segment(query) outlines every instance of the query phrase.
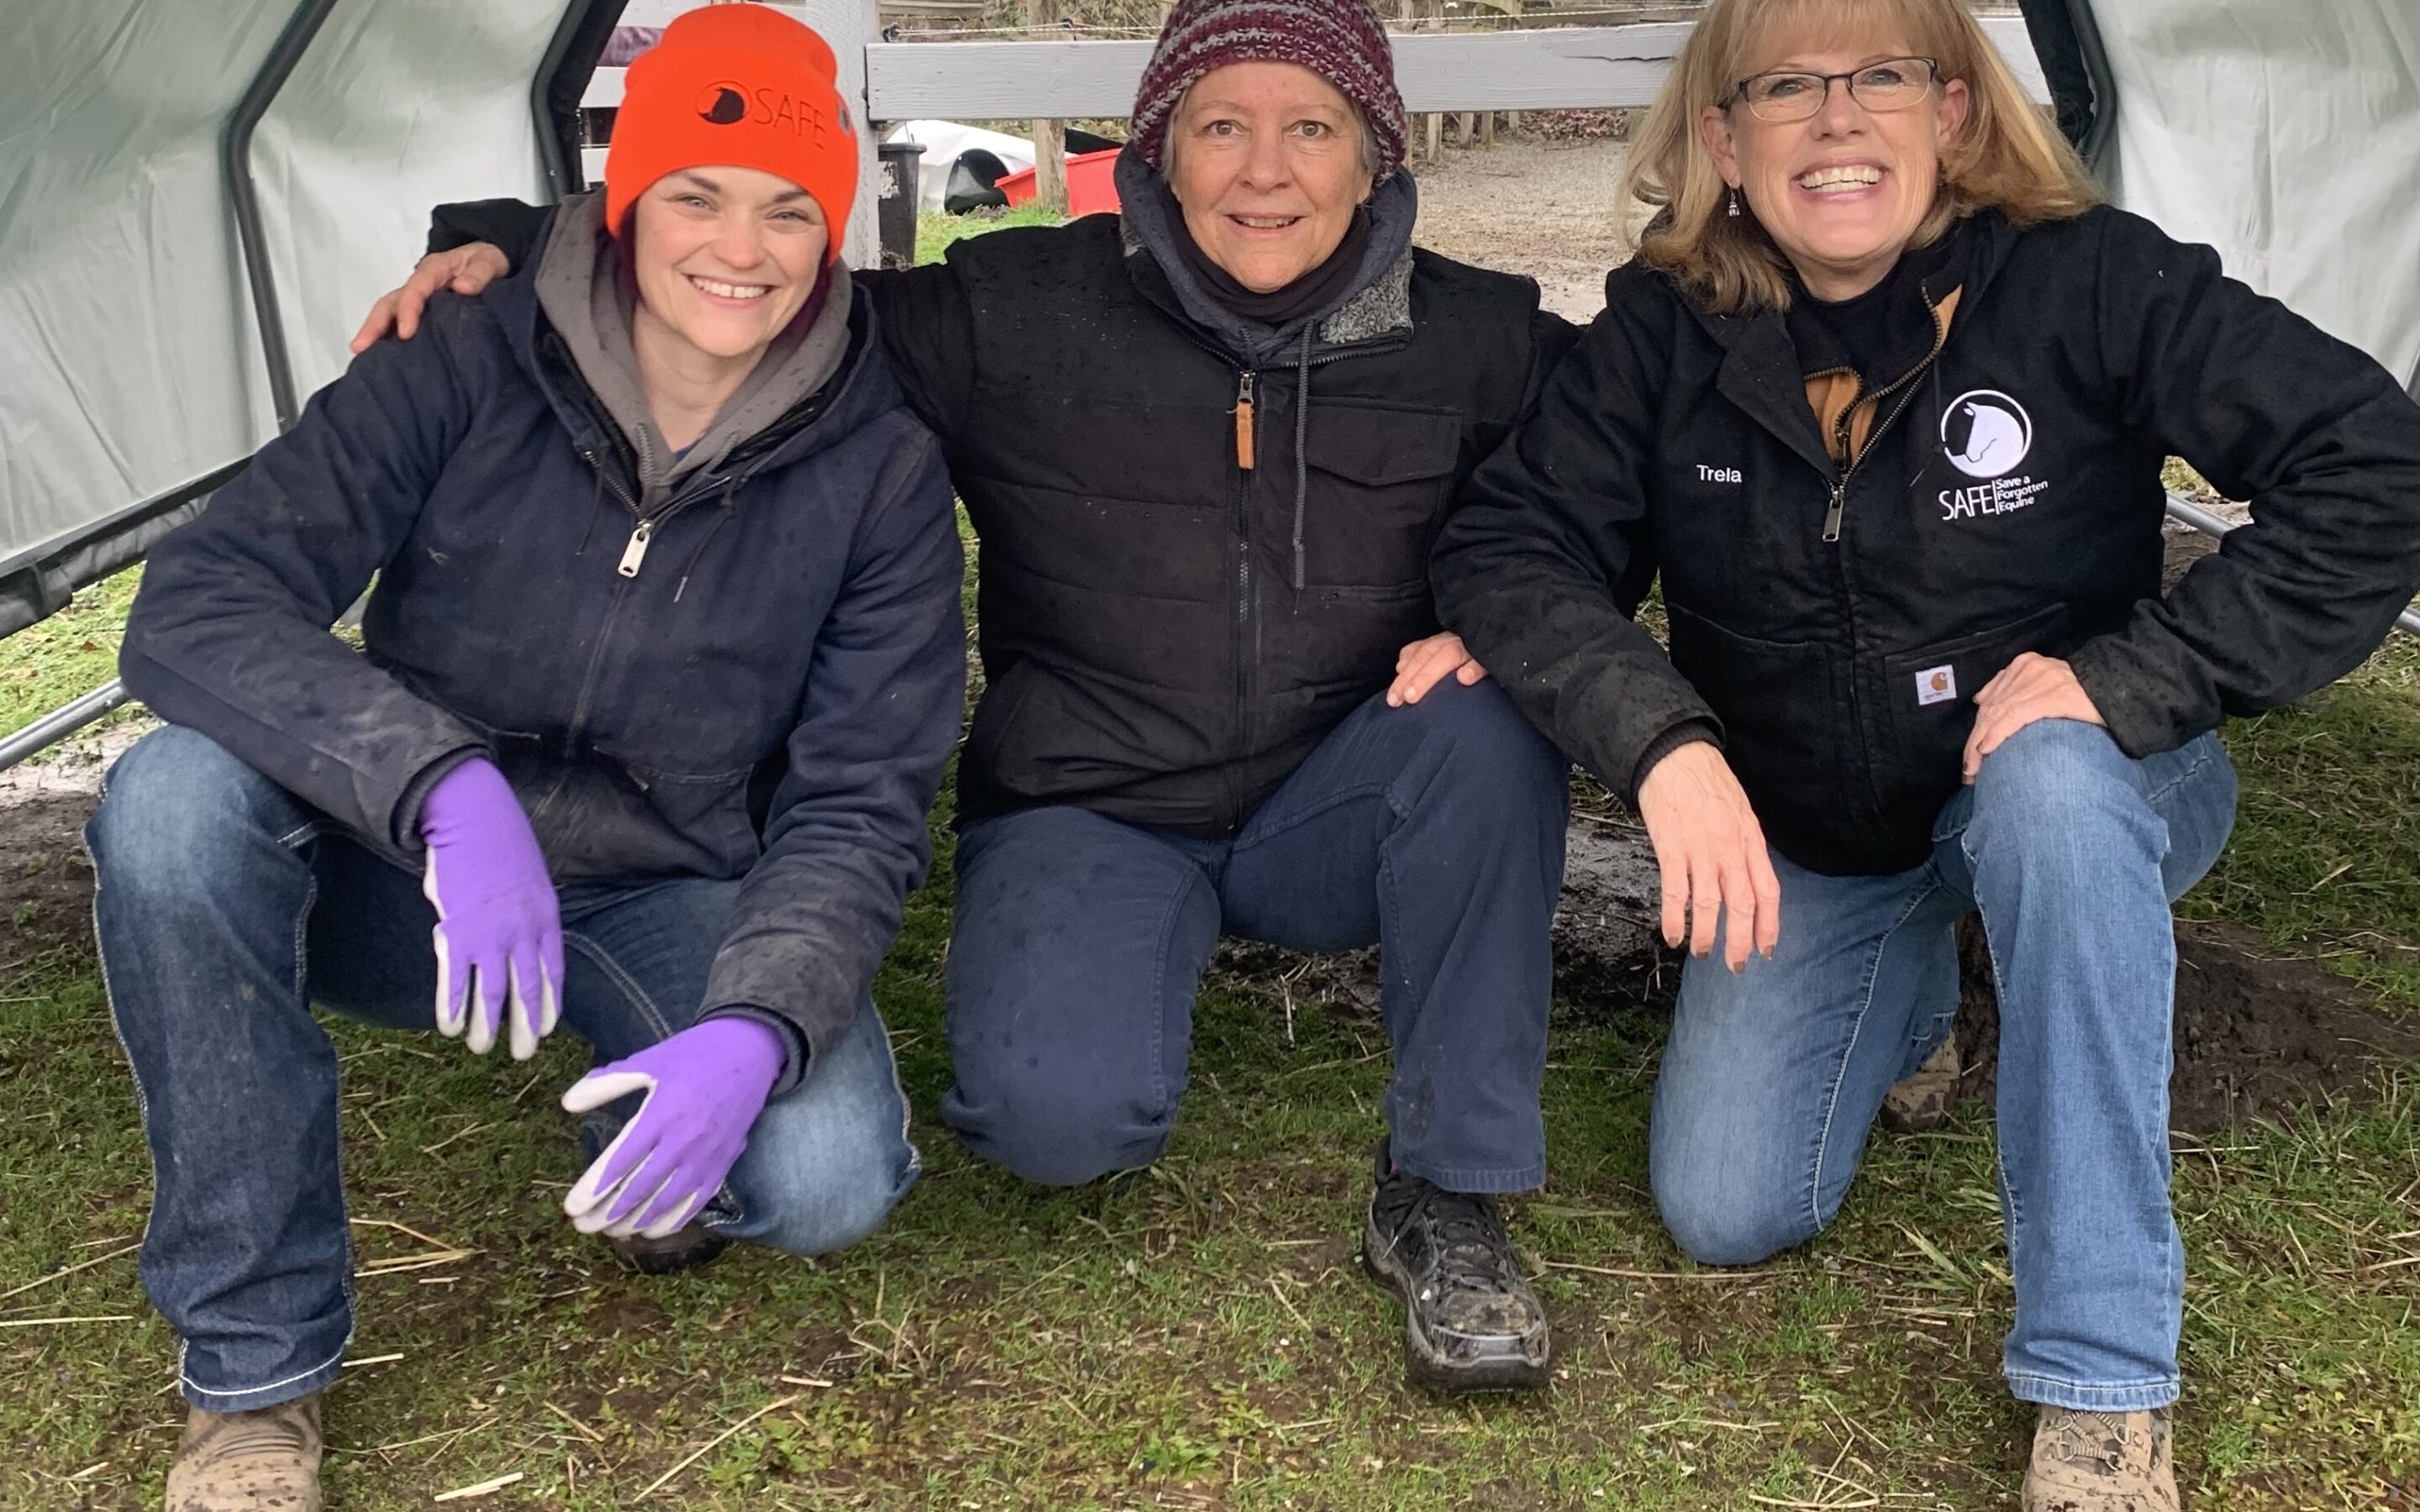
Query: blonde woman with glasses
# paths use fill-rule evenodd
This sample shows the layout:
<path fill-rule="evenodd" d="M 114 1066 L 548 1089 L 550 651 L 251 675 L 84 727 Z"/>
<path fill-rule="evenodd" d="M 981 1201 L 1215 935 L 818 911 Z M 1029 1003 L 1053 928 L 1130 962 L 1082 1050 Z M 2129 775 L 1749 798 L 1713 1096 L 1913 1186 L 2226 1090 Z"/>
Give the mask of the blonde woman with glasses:
<path fill-rule="evenodd" d="M 2215 255 L 2108 207 L 1957 0 L 1716 0 L 1689 39 L 1635 149 L 1623 193 L 1652 209 L 1635 260 L 1607 278 L 1607 308 L 1548 384 L 1540 410 L 1477 472 L 1434 563 L 1440 613 L 1543 730 L 1641 810 L 1662 867 L 1665 932 L 1692 948 L 1652 1119 L 1652 1184 L 1675 1241 L 1704 1263 L 1749 1264 L 1818 1235 L 1838 1214 L 1885 1092 L 1949 1034 L 1959 992 L 1953 923 L 1979 910 L 2001 995 L 1997 1136 L 2015 1314 L 2003 1356 L 2011 1391 L 2040 1410 L 2023 1504 L 2031 1512 L 2175 1512 L 2169 1415 L 2177 1397 L 2185 1254 L 2168 1204 L 2173 902 L 2213 864 L 2233 822 L 2236 779 L 2214 733 L 2222 719 L 2293 701 L 2353 668 L 2378 644 L 2420 579 L 2420 412 L 2378 364 L 2222 273 Z M 2161 465 L 2178 454 L 2256 518 L 2163 593 Z M 1630 618 L 1653 572 L 1670 618 L 1669 654 Z"/>

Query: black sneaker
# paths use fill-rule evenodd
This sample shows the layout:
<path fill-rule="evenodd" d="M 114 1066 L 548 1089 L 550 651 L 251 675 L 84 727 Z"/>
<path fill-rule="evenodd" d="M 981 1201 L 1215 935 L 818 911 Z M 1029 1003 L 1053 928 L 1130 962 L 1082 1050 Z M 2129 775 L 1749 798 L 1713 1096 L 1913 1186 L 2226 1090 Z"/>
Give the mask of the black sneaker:
<path fill-rule="evenodd" d="M 654 1275 L 670 1274 L 704 1266 L 719 1257 L 728 1246 L 728 1240 L 694 1222 L 659 1240 L 638 1234 L 628 1238 L 609 1237 L 607 1242 L 621 1267 L 636 1273 Z"/>
<path fill-rule="evenodd" d="M 1378 1180 L 1365 1229 L 1361 1260 L 1370 1276 L 1398 1295 L 1405 1306 L 1405 1354 L 1410 1376 L 1421 1387 L 1450 1394 L 1532 1389 L 1547 1383 L 1549 1358 L 1548 1323 L 1541 1302 L 1522 1273 L 1493 1195 L 1450 1193 L 1419 1177 L 1393 1171 L 1384 1142 L 1378 1150 Z"/>

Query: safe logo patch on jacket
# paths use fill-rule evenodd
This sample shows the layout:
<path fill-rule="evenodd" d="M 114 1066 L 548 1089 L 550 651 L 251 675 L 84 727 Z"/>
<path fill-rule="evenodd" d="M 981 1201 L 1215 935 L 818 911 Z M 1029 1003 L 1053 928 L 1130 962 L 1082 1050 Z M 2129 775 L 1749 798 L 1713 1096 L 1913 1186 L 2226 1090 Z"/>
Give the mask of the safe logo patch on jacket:
<path fill-rule="evenodd" d="M 2012 472 L 2029 452 L 2032 439 L 2031 418 L 2015 399 L 1997 391 L 1976 389 L 1950 402 L 1941 420 L 1941 440 L 1947 456 L 1963 474 L 1979 479 L 1994 479 Z"/>
<path fill-rule="evenodd" d="M 2007 515 L 2024 509 L 2049 486 L 2026 475 L 2010 476 L 2030 452 L 2033 437 L 2031 419 L 2018 400 L 1997 390 L 1972 390 L 1956 397 L 1946 409 L 1940 422 L 1941 445 L 1946 457 L 1960 472 L 1982 482 L 1939 492 L 1944 524 L 1984 516 Z"/>

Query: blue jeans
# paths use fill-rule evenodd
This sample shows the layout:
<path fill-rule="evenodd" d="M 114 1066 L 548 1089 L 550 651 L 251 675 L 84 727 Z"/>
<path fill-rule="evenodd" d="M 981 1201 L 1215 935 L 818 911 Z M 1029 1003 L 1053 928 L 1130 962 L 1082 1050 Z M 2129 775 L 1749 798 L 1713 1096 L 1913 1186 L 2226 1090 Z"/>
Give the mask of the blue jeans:
<path fill-rule="evenodd" d="M 2135 762 L 2096 725 L 2052 719 L 2024 727 L 1984 761 L 1977 779 L 1943 808 L 1930 863 L 1896 876 L 1823 877 L 1774 857 L 1782 887 L 1781 937 L 1775 956 L 1733 976 L 1715 960 L 1688 963 L 1654 1100 L 1651 1138 L 1652 1186 L 1668 1227 L 1682 1249 L 1707 1264 L 1750 1264 L 1821 1232 L 1837 1214 L 1885 1094 L 1951 1032 L 1960 991 L 1953 924 L 1978 909 L 1991 947 L 2000 1013 L 1997 1108 L 2000 1196 L 2016 1295 L 2016 1320 L 2004 1344 L 2004 1371 L 2018 1398 L 2108 1412 L 2160 1408 L 2177 1399 L 2184 1254 L 2169 1204 L 2168 1099 L 2175 957 L 2169 905 L 2212 865 L 2232 828 L 2236 776 L 2215 735 Z"/>
<path fill-rule="evenodd" d="M 1568 766 L 1497 687 L 1445 682 L 1417 704 L 1393 709 L 1373 698 L 1336 728 L 1234 834 L 1208 839 L 1131 825 L 1073 807 L 1040 807 L 969 824 L 958 847 L 956 916 L 948 968 L 949 1033 L 957 1080 L 941 1111 L 973 1151 L 1039 1183 L 1072 1184 L 1154 1162 L 1168 1141 L 1186 1078 L 1192 998 L 1221 933 L 1312 952 L 1381 946 L 1381 1011 L 1395 1057 L 1386 1105 L 1394 1165 L 1453 1191 L 1498 1193 L 1539 1185 L 1545 1171 L 1541 1094 L 1551 985 L 1550 926 L 1562 870 Z"/>
<path fill-rule="evenodd" d="M 435 917 L 413 874 L 380 857 L 202 734 L 172 726 L 147 736 L 114 766 L 85 836 L 98 870 L 96 924 L 116 1026 L 134 1070 L 155 1175 L 155 1200 L 139 1263 L 148 1296 L 183 1339 L 182 1387 L 193 1405 L 222 1412 L 264 1407 L 318 1390 L 335 1378 L 352 1329 L 351 1257 L 339 1163 L 337 1057 L 310 1004 L 381 1027 L 433 1030 Z M 919 1173 L 884 1026 L 868 1000 L 851 1036 L 763 1112 L 706 1222 L 721 1233 L 803 1255 L 837 1249 L 876 1228 Z M 565 889 L 564 1021 L 603 1062 L 636 1053 L 690 1023 L 739 883 L 678 879 Z M 611 1134 L 611 1122 L 582 1131 L 592 1154 Z"/>

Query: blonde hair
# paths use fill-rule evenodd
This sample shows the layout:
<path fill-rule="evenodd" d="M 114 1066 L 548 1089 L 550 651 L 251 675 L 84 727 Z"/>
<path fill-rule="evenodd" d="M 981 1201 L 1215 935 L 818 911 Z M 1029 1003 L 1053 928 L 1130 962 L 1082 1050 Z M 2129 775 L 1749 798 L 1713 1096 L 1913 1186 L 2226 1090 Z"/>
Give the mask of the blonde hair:
<path fill-rule="evenodd" d="M 1692 30 L 1632 146 L 1618 189 L 1617 204 L 1654 207 L 1652 217 L 1634 239 L 1639 258 L 1669 275 L 1709 310 L 1725 315 L 1787 309 L 1792 294 L 1789 262 L 1752 216 L 1730 217 L 1725 203 L 1730 192 L 1699 133 L 1701 112 L 1727 100 L 1739 81 L 1764 67 L 1776 45 L 1787 39 L 1902 39 L 1912 54 L 1935 59 L 1940 81 L 1964 80 L 1971 102 L 1965 126 L 1941 147 L 1942 187 L 1911 245 L 1929 245 L 1961 218 L 1993 208 L 2020 227 L 2079 215 L 2101 198 L 2083 162 L 2025 93 L 1995 48 L 1960 0 L 1714 0 Z"/>

